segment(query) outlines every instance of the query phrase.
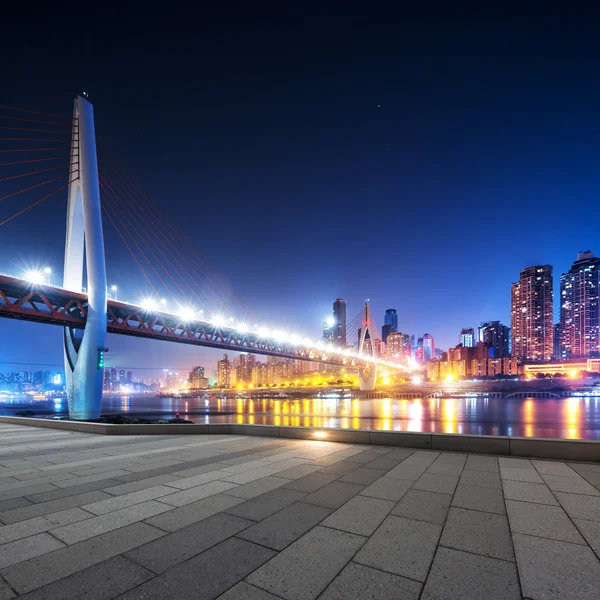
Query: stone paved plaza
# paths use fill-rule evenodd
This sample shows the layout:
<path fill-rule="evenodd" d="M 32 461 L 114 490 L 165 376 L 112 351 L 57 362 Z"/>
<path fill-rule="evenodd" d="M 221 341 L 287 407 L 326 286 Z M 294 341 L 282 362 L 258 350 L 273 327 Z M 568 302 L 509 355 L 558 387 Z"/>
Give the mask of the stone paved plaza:
<path fill-rule="evenodd" d="M 0 599 L 208 599 L 235 600 L 460 599 L 599 599 L 600 595 L 600 464 L 569 463 L 310 441 L 234 436 L 105 436 L 1 424 L 0 435 Z"/>

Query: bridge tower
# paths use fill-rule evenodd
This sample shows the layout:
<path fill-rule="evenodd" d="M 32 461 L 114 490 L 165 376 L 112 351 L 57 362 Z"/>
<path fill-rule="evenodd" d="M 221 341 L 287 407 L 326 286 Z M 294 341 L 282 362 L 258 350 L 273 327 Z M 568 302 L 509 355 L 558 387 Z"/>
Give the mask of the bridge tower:
<path fill-rule="evenodd" d="M 376 334 L 376 330 L 372 318 L 370 308 L 370 301 L 366 300 L 364 306 L 360 337 L 359 341 L 358 350 L 359 354 L 363 353 L 364 346 L 366 337 L 368 332 L 371 341 L 370 346 L 370 353 L 373 359 L 376 359 L 376 351 L 374 342 Z M 359 369 L 359 373 L 360 387 L 361 391 L 373 391 L 375 387 L 377 376 L 377 364 L 374 362 L 365 367 Z"/>
<path fill-rule="evenodd" d="M 98 176 L 93 108 L 86 98 L 79 96 L 75 99 L 71 149 L 71 163 L 78 165 L 78 178 L 70 183 L 68 193 L 67 223 L 64 270 L 64 288 L 78 293 L 82 291 L 84 271 L 84 255 L 87 279 L 86 284 L 88 297 L 87 320 L 84 330 L 64 327 L 64 353 L 69 412 L 71 418 L 81 420 L 99 418 L 101 408 L 103 377 L 103 366 L 107 321 L 107 283 Z"/>

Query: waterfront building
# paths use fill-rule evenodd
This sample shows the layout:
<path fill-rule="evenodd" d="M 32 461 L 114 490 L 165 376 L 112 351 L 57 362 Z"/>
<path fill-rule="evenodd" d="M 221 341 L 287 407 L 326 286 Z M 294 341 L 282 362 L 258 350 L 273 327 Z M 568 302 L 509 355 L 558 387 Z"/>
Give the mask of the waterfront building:
<path fill-rule="evenodd" d="M 385 311 L 384 320 L 384 324 L 382 327 L 382 340 L 385 344 L 387 342 L 387 338 L 390 333 L 398 332 L 398 317 L 396 309 L 390 308 Z"/>
<path fill-rule="evenodd" d="M 217 362 L 217 386 L 221 388 L 225 388 L 230 387 L 231 383 L 231 363 L 228 358 L 227 354 L 223 354 L 223 358 Z"/>
<path fill-rule="evenodd" d="M 600 258 L 594 257 L 593 252 L 589 251 L 579 253 L 569 272 L 561 275 L 560 280 L 560 357 L 564 359 L 574 359 L 596 357 L 600 356 L 600 305 L 599 301 L 600 279 Z"/>
<path fill-rule="evenodd" d="M 459 343 L 464 347 L 473 347 L 475 344 L 475 334 L 473 328 L 463 328 L 460 333 L 459 338 Z"/>
<path fill-rule="evenodd" d="M 334 338 L 334 333 L 335 325 L 333 317 L 328 317 L 323 323 L 323 327 L 322 340 L 327 343 L 333 342 Z"/>
<path fill-rule="evenodd" d="M 513 283 L 511 291 L 511 321 L 513 340 L 512 356 L 520 361 L 549 360 L 553 354 L 553 284 L 552 265 L 537 265 L 521 270 L 519 282 Z"/>
<path fill-rule="evenodd" d="M 490 356 L 497 358 L 504 358 L 510 356 L 510 328 L 498 321 L 483 322 L 478 329 L 478 341 L 490 348 Z"/>
<path fill-rule="evenodd" d="M 190 371 L 189 378 L 190 389 L 208 389 L 208 378 L 205 377 L 205 371 L 204 367 L 200 366 L 196 366 Z"/>
<path fill-rule="evenodd" d="M 347 343 L 346 326 L 346 301 L 338 297 L 333 304 L 333 342 L 340 347 L 345 348 Z"/>
<path fill-rule="evenodd" d="M 423 360 L 426 362 L 433 359 L 435 356 L 435 348 L 434 339 L 431 334 L 426 333 L 422 338 L 423 356 Z"/>
<path fill-rule="evenodd" d="M 561 327 L 560 322 L 554 325 L 553 332 L 553 360 L 560 360 L 564 358 L 562 355 L 561 338 Z"/>

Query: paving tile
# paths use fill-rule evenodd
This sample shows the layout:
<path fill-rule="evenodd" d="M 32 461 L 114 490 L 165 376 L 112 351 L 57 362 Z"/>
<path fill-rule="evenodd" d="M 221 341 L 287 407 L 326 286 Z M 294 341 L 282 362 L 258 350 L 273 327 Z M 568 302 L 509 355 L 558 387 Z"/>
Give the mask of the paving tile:
<path fill-rule="evenodd" d="M 534 469 L 532 462 L 530 460 L 526 459 L 515 458 L 499 457 L 498 460 L 500 467 L 508 467 L 530 469 Z"/>
<path fill-rule="evenodd" d="M 359 535 L 370 536 L 394 507 L 395 502 L 363 496 L 355 496 L 338 509 L 322 522 L 323 526 L 331 527 Z"/>
<path fill-rule="evenodd" d="M 299 465 L 298 466 L 286 469 L 277 473 L 277 477 L 293 480 L 303 477 L 312 473 L 320 470 L 321 466 L 308 463 L 307 464 Z"/>
<path fill-rule="evenodd" d="M 365 541 L 364 537 L 345 532 L 323 527 L 316 527 L 254 572 L 247 578 L 248 582 L 288 600 L 314 600 L 329 584 L 344 566 L 349 562 Z"/>
<path fill-rule="evenodd" d="M 501 467 L 500 471 L 502 479 L 510 480 L 533 483 L 537 483 L 544 484 L 543 480 L 537 471 L 530 469 L 507 467 Z"/>
<path fill-rule="evenodd" d="M 16 595 L 14 591 L 4 582 L 0 579 L 0 600 L 11 600 L 16 597 Z"/>
<path fill-rule="evenodd" d="M 280 597 L 273 595 L 266 591 L 249 584 L 246 582 L 242 581 L 223 594 L 219 596 L 217 600 L 280 600 Z"/>
<path fill-rule="evenodd" d="M 26 498 L 18 497 L 20 498 L 15 498 L 7 500 L 0 501 L 0 513 L 28 506 L 32 504 L 32 502 Z"/>
<path fill-rule="evenodd" d="M 229 508 L 226 512 L 237 516 L 255 521 L 259 521 L 304 497 L 305 493 L 283 488 L 278 488 L 247 501 Z"/>
<path fill-rule="evenodd" d="M 333 508 L 337 508 L 364 489 L 364 486 L 356 484 L 335 481 L 304 497 L 302 502 L 320 505 L 326 507 Z"/>
<path fill-rule="evenodd" d="M 275 554 L 272 550 L 235 538 L 231 538 L 180 564 L 158 577 L 121 596 L 118 600 L 164 600 L 168 599 L 187 600 L 212 600 L 239 582 L 266 562 Z"/>
<path fill-rule="evenodd" d="M 133 506 L 109 513 L 93 517 L 86 520 L 56 528 L 51 530 L 52 535 L 69 545 L 88 539 L 145 519 L 169 510 L 168 506 L 155 501 L 148 501 Z"/>
<path fill-rule="evenodd" d="M 385 477 L 381 477 L 359 493 L 361 495 L 398 502 L 411 487 L 413 483 L 412 481 Z"/>
<path fill-rule="evenodd" d="M 47 531 L 56 527 L 90 518 L 91 514 L 78 508 L 67 509 L 67 510 L 31 519 L 0 527 L 0 544 L 4 544 L 15 540 L 39 533 Z"/>
<path fill-rule="evenodd" d="M 385 457 L 389 459 L 399 459 L 403 461 L 410 456 L 415 453 L 415 449 L 403 448 L 394 448 L 390 451 L 385 453 Z"/>
<path fill-rule="evenodd" d="M 189 559 L 232 536 L 253 524 L 251 521 L 231 515 L 221 513 L 165 536 L 127 553 L 126 556 L 138 564 L 156 573 L 161 573 L 184 561 Z"/>
<path fill-rule="evenodd" d="M 451 548 L 509 561 L 514 561 L 512 542 L 508 522 L 506 516 L 451 507 L 439 545 Z"/>
<path fill-rule="evenodd" d="M 580 519 L 574 519 L 575 524 L 587 542 L 599 557 L 600 555 L 600 521 L 591 521 Z"/>
<path fill-rule="evenodd" d="M 583 539 L 563 509 L 558 507 L 540 504 L 507 500 L 506 503 L 511 530 L 513 532 L 565 541 L 573 543 L 585 544 Z"/>
<path fill-rule="evenodd" d="M 108 498 L 112 496 L 101 491 L 93 491 L 43 503 L 35 504 L 24 507 L 11 510 L 0 514 L 0 520 L 6 524 L 13 523 L 57 512 Z"/>
<path fill-rule="evenodd" d="M 465 464 L 465 470 L 469 470 L 489 472 L 499 472 L 498 460 L 496 457 L 475 455 L 469 455 Z"/>
<path fill-rule="evenodd" d="M 203 520 L 213 515 L 221 512 L 243 502 L 243 499 L 230 496 L 226 494 L 217 494 L 212 496 L 160 514 L 145 520 L 148 524 L 168 532 L 173 532 Z"/>
<path fill-rule="evenodd" d="M 9 490 L 4 492 L 0 492 L 0 502 L 2 501 L 38 493 L 54 490 L 56 489 L 55 485 L 51 484 L 41 484 L 39 485 L 33 485 L 26 487 L 22 487 L 15 490 Z"/>
<path fill-rule="evenodd" d="M 436 452 L 428 451 L 424 451 L 418 450 L 405 460 L 403 464 L 407 465 L 416 466 L 423 466 L 428 467 L 437 459 L 440 454 Z"/>
<path fill-rule="evenodd" d="M 539 600 L 548 600 L 568 598 L 575 598 L 579 600 L 597 600 L 600 587 L 600 563 L 591 550 L 586 546 L 514 533 L 514 542 L 517 561 L 524 597 Z"/>
<path fill-rule="evenodd" d="M 290 482 L 285 485 L 286 488 L 308 493 L 313 492 L 337 479 L 338 475 L 330 473 L 316 472 Z"/>
<path fill-rule="evenodd" d="M 464 469 L 459 480 L 459 485 L 462 484 L 480 487 L 484 487 L 498 489 L 502 488 L 501 478 L 497 472 L 489 471 L 480 471 L 468 470 Z"/>
<path fill-rule="evenodd" d="M 372 469 L 377 469 L 382 470 L 387 472 L 402 462 L 405 459 L 390 458 L 386 455 L 377 458 L 367 463 L 365 466 Z"/>
<path fill-rule="evenodd" d="M 362 485 L 368 485 L 380 478 L 384 473 L 380 470 L 373 469 L 366 467 L 361 467 L 339 478 L 337 481 L 354 483 Z"/>
<path fill-rule="evenodd" d="M 83 509 L 96 515 L 100 515 L 112 512 L 151 500 L 165 496 L 173 493 L 174 489 L 170 487 L 160 485 L 125 494 L 82 506 Z"/>
<path fill-rule="evenodd" d="M 19 597 L 25 600 L 71 600 L 75 598 L 85 598 L 85 600 L 103 600 L 116 597 L 138 586 L 155 575 L 122 556 L 118 556 L 78 572 L 70 576 Z"/>
<path fill-rule="evenodd" d="M 222 478 L 223 481 L 229 482 L 241 485 L 255 481 L 274 474 L 277 469 L 267 466 L 254 469 Z"/>
<path fill-rule="evenodd" d="M 450 505 L 451 498 L 449 495 L 419 490 L 410 490 L 407 493 L 391 512 L 396 516 L 443 525 L 445 521 Z"/>
<path fill-rule="evenodd" d="M 562 493 L 557 491 L 556 496 L 567 513 L 572 519 L 581 519 L 600 522 L 600 497 L 594 496 Z"/>
<path fill-rule="evenodd" d="M 355 562 L 422 582 L 426 579 L 435 551 L 441 530 L 441 526 L 421 521 L 417 521 L 389 515 L 354 558 Z"/>
<path fill-rule="evenodd" d="M 0 547 L 0 570 L 9 566 L 52 551 L 64 547 L 64 544 L 47 533 L 44 532 L 4 544 Z"/>
<path fill-rule="evenodd" d="M 384 477 L 389 477 L 414 481 L 418 479 L 424 474 L 427 467 L 422 465 L 421 466 L 407 465 L 403 462 L 386 473 Z"/>
<path fill-rule="evenodd" d="M 353 598 L 362 600 L 389 599 L 418 600 L 422 584 L 411 580 L 362 565 L 350 562 L 319 597 L 319 600 L 347 600 Z"/>
<path fill-rule="evenodd" d="M 504 495 L 506 499 L 531 502 L 558 506 L 558 502 L 545 484 L 530 483 L 507 480 L 503 480 L 503 485 Z"/>
<path fill-rule="evenodd" d="M 108 486 L 114 486 L 120 483 L 118 480 L 107 479 L 109 480 L 95 481 L 70 487 L 68 488 L 62 488 L 51 491 L 28 495 L 27 500 L 36 503 L 44 503 L 85 493 L 103 489 Z"/>
<path fill-rule="evenodd" d="M 237 487 L 236 484 L 222 481 L 214 481 L 192 488 L 161 497 L 160 502 L 169 505 L 179 507 L 196 501 Z"/>
<path fill-rule="evenodd" d="M 212 471 L 185 478 L 180 478 L 176 481 L 173 481 L 168 484 L 172 487 L 183 490 L 192 488 L 213 481 L 220 479 L 225 479 L 231 476 L 231 473 L 225 470 L 215 470 Z"/>
<path fill-rule="evenodd" d="M 284 486 L 287 488 L 287 484 L 289 480 L 274 476 L 268 476 L 244 485 L 237 486 L 227 490 L 227 494 L 246 499 L 254 498 L 267 492 Z"/>
<path fill-rule="evenodd" d="M 492 558 L 440 547 L 437 552 L 421 597 L 424 600 L 455 600 L 459 598 L 463 600 L 521 600 L 521 595 L 516 566 L 508 562 Z"/>
<path fill-rule="evenodd" d="M 323 467 L 320 472 L 325 473 L 335 474 L 339 476 L 347 474 L 352 471 L 358 468 L 361 464 L 344 460 L 329 466 Z M 373 456 L 372 459 L 376 458 L 376 456 Z"/>
<path fill-rule="evenodd" d="M 575 494 L 591 495 L 600 496 L 600 491 L 594 487 L 583 478 L 577 475 L 575 477 L 565 476 L 543 475 L 544 483 L 554 492 L 563 492 Z"/>
<path fill-rule="evenodd" d="M 465 485 L 458 485 L 452 500 L 452 506 L 457 506 L 463 508 L 501 514 L 506 514 L 503 494 L 501 489 L 489 488 Z"/>
<path fill-rule="evenodd" d="M 280 551 L 299 538 L 319 523 L 331 513 L 332 509 L 301 502 L 296 502 L 240 533 L 236 536 Z"/>
<path fill-rule="evenodd" d="M 425 473 L 417 480 L 413 486 L 413 489 L 418 489 L 426 491 L 449 494 L 453 494 L 457 485 L 459 478 L 458 476 Z"/>
<path fill-rule="evenodd" d="M 577 477 L 578 475 L 572 468 L 565 463 L 561 462 L 543 461 L 533 460 L 532 462 L 537 471 L 543 475 L 550 475 L 570 477 Z"/>
<path fill-rule="evenodd" d="M 109 487 L 104 487 L 103 490 L 108 493 L 115 495 L 122 495 L 131 493 L 176 481 L 180 478 L 178 476 L 170 474 L 165 474 L 133 482 L 121 484 Z"/>
<path fill-rule="evenodd" d="M 18 592 L 22 594 L 43 586 L 68 576 L 81 570 L 109 559 L 133 548 L 151 541 L 165 533 L 142 523 L 137 523 L 75 545 L 66 547 L 3 569 L 1 573 L 10 585 Z"/>

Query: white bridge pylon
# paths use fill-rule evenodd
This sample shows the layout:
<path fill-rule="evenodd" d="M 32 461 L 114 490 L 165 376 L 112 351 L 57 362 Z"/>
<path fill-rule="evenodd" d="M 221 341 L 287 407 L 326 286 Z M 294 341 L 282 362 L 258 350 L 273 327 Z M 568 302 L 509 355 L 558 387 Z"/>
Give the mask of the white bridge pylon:
<path fill-rule="evenodd" d="M 71 149 L 71 163 L 78 166 L 78 176 L 69 183 L 64 272 L 64 288 L 78 293 L 82 292 L 84 269 L 84 255 L 86 263 L 88 304 L 86 325 L 84 331 L 64 327 L 64 347 L 65 369 L 70 417 L 79 420 L 94 419 L 100 416 L 102 396 L 103 368 L 107 322 L 107 285 L 99 187 L 93 108 L 87 99 L 79 96 L 74 101 L 73 131 Z"/>
<path fill-rule="evenodd" d="M 365 343 L 368 331 L 370 342 L 370 353 L 372 360 L 366 366 L 359 369 L 360 391 L 374 391 L 377 378 L 377 361 L 376 350 L 374 341 L 376 336 L 376 330 L 372 319 L 370 307 L 370 301 L 366 300 L 364 306 L 360 337 L 358 347 L 358 354 L 363 356 Z"/>

